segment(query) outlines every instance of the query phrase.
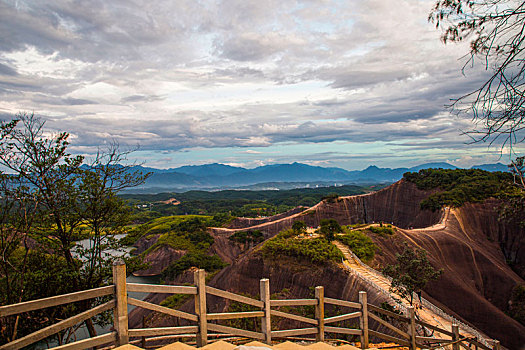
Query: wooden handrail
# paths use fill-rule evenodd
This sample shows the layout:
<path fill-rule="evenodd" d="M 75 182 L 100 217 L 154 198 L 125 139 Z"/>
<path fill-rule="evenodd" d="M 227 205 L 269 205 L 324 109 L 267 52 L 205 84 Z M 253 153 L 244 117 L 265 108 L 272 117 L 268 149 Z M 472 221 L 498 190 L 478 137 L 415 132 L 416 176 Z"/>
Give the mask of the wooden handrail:
<path fill-rule="evenodd" d="M 120 262 L 114 265 L 114 285 L 10 305 L 0 306 L 0 317 L 10 316 L 26 312 L 114 294 L 115 299 L 100 305 L 4 345 L 0 346 L 0 350 L 16 350 L 34 343 L 110 309 L 115 308 L 114 332 L 63 345 L 55 348 L 61 350 L 77 350 L 111 343 L 123 345 L 129 342 L 129 337 L 149 337 L 185 335 L 195 336 L 198 344 L 203 347 L 207 342 L 209 331 L 256 339 L 271 344 L 273 338 L 282 338 L 315 334 L 316 341 L 323 341 L 325 332 L 360 336 L 362 348 L 368 347 L 369 335 L 415 349 L 421 342 L 448 343 L 456 350 L 461 346 L 465 348 L 464 342 L 476 345 L 484 350 L 494 350 L 475 340 L 460 334 L 458 326 L 454 324 L 451 331 L 415 319 L 413 309 L 408 308 L 409 318 L 368 303 L 366 292 L 359 292 L 359 302 L 355 302 L 324 297 L 324 287 L 316 287 L 314 299 L 270 299 L 269 281 L 265 279 L 260 280 L 260 300 L 212 287 L 206 286 L 204 270 L 195 271 L 195 286 L 154 285 L 131 283 L 125 283 L 125 265 Z M 128 304 L 198 323 L 192 326 L 128 329 L 128 319 L 127 308 Z M 186 294 L 195 296 L 195 314 L 180 311 L 137 299 L 128 297 L 127 292 Z M 208 313 L 206 309 L 206 294 L 220 297 L 261 308 L 255 311 Z M 208 322 L 215 320 L 241 319 L 242 318 L 261 318 L 261 333 Z M 315 327 L 271 331 L 271 316 L 285 318 L 314 325 Z M 292 306 L 307 306 L 315 306 L 315 319 L 273 309 L 271 307 Z M 324 304 L 328 304 L 357 309 L 357 311 L 330 317 L 325 316 Z M 436 331 L 452 339 L 417 336 L 415 325 L 420 325 Z M 359 317 L 360 325 L 359 329 L 331 326 L 327 325 Z M 399 335 L 401 338 L 369 329 L 369 318 Z M 380 317 L 381 314 L 408 323 L 408 333 Z M 499 343 L 495 342 L 494 349 L 498 349 Z"/>
<path fill-rule="evenodd" d="M 115 286 L 111 285 L 103 287 L 66 294 L 45 298 L 25 302 L 3 306 L 0 306 L 0 317 L 3 317 L 46 308 L 65 304 L 114 294 L 115 290 Z"/>

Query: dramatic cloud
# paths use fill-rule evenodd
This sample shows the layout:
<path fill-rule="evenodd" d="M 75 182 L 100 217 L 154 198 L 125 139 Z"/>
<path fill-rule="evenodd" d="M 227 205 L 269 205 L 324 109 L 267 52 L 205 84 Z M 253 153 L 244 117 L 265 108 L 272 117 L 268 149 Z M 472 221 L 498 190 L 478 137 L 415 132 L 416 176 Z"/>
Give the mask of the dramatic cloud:
<path fill-rule="evenodd" d="M 372 162 L 403 166 L 429 160 L 448 160 L 463 163 L 479 161 L 491 153 L 485 146 L 464 144 L 469 139 L 460 132 L 473 128 L 469 120 L 458 120 L 448 115 L 443 108 L 450 100 L 475 89 L 487 73 L 477 68 L 467 71 L 467 78 L 461 74 L 462 62 L 458 59 L 468 51 L 467 45 L 444 45 L 439 41 L 440 32 L 425 20 L 434 0 L 264 1 L 226 0 L 126 1 L 122 0 L 77 2 L 62 0 L 46 2 L 0 0 L 0 117 L 5 120 L 20 111 L 33 111 L 45 118 L 50 129 L 71 131 L 74 151 L 89 153 L 109 142 L 116 141 L 125 148 L 141 147 L 137 155 L 149 165 L 167 167 L 188 163 L 220 162 L 249 165 L 274 162 L 303 161 L 312 164 L 357 168 Z"/>

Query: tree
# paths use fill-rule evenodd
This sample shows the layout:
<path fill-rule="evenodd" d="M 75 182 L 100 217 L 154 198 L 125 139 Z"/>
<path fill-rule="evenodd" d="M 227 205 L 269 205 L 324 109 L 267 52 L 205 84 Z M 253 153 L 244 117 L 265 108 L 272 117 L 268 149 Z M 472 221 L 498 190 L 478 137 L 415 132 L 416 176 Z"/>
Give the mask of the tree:
<path fill-rule="evenodd" d="M 475 65 L 479 59 L 491 75 L 478 89 L 459 98 L 449 107 L 459 114 L 469 114 L 476 123 L 475 129 L 467 133 L 476 141 L 487 141 L 491 143 L 501 138 L 503 145 L 508 144 L 512 147 L 515 143 L 524 141 L 525 114 L 525 2 L 512 0 L 439 0 L 429 15 L 429 21 L 434 22 L 438 28 L 445 28 L 441 39 L 444 43 L 470 40 L 470 50 L 465 65 Z"/>
<path fill-rule="evenodd" d="M 428 260 L 425 250 L 421 249 L 412 250 L 405 242 L 403 254 L 396 254 L 396 265 L 389 265 L 383 269 L 383 273 L 393 278 L 392 279 L 390 290 L 398 294 L 409 301 L 412 306 L 413 302 L 413 296 L 414 292 L 419 292 L 424 289 L 427 283 L 438 278 L 441 274 L 443 270 L 435 270 Z"/>
<path fill-rule="evenodd" d="M 292 228 L 293 231 L 298 234 L 303 233 L 306 231 L 306 227 L 307 227 L 304 221 L 302 221 L 298 220 L 293 223 Z"/>
<path fill-rule="evenodd" d="M 334 219 L 322 219 L 320 223 L 320 233 L 329 241 L 330 241 L 334 240 L 336 232 L 337 233 L 343 232 L 342 231 L 342 229 L 338 222 Z"/>
<path fill-rule="evenodd" d="M 141 174 L 119 164 L 125 157 L 126 153 L 119 153 L 116 146 L 111 146 L 107 152 L 99 152 L 88 166 L 83 156 L 73 156 L 67 152 L 69 134 L 64 132 L 49 136 L 44 132 L 44 121 L 33 115 L 20 113 L 11 121 L 0 124 L 0 164 L 9 171 L 0 173 L 2 202 L 2 221 L 0 225 L 0 242 L 3 255 L 1 260 L 0 291 L 8 290 L 10 295 L 15 295 L 19 300 L 8 297 L 1 303 L 9 303 L 97 287 L 107 284 L 111 275 L 111 263 L 115 257 L 104 252 L 109 248 L 119 249 L 119 245 L 114 238 L 115 234 L 121 232 L 127 221 L 128 206 L 115 194 L 120 190 L 143 183 L 148 175 Z M 31 267 L 31 273 L 38 272 L 47 282 L 51 276 L 59 280 L 62 290 L 41 288 L 30 281 L 27 261 L 30 257 L 39 263 Z M 20 327 L 31 331 L 29 317 L 22 326 L 17 320 L 2 329 L 2 339 L 14 340 Z M 63 310 L 79 312 L 93 307 L 93 300 L 78 303 Z M 47 324 L 58 318 L 64 318 L 64 312 L 55 313 L 54 309 L 47 316 Z M 87 236 L 90 244 L 84 248 L 77 245 L 76 241 Z M 60 267 L 60 275 L 48 267 L 49 263 Z M 90 321 L 86 323 L 92 336 L 95 331 Z M 64 339 L 61 335 L 57 339 L 61 344 Z"/>

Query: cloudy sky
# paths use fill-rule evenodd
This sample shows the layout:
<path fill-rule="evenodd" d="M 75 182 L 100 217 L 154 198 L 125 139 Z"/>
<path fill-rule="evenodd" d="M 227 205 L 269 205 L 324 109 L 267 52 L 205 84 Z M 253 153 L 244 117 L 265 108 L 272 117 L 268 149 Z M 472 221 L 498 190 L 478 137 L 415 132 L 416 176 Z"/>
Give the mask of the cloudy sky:
<path fill-rule="evenodd" d="M 450 116 L 444 108 L 450 99 L 475 89 L 483 79 L 484 71 L 470 68 L 462 75 L 463 56 L 468 48 L 463 45 L 442 45 L 439 32 L 426 19 L 434 1 L 420 0 L 267 0 L 263 1 L 239 0 L 110 0 L 69 1 L 63 0 L 0 0 L 0 119 L 10 119 L 19 111 L 34 112 L 46 119 L 48 129 L 71 132 L 72 151 L 88 155 L 109 142 L 118 142 L 122 148 L 138 148 L 133 157 L 146 165 L 163 168 L 217 162 L 248 167 L 276 163 L 302 162 L 315 165 L 360 169 L 372 164 L 384 167 L 410 166 L 431 161 L 446 161 L 461 166 L 509 160 L 507 151 L 484 144 L 468 145 L 469 138 L 460 133 L 473 128 L 470 121 Z"/>

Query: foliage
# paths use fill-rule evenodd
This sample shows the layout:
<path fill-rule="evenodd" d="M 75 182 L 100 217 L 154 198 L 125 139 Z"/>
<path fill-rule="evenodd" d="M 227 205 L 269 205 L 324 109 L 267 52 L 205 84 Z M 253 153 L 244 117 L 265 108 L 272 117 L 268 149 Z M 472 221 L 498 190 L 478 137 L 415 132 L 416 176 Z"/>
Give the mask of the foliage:
<path fill-rule="evenodd" d="M 0 226 L 0 242 L 3 254 L 0 264 L 1 289 L 5 290 L 8 297 L 1 302 L 12 303 L 40 297 L 47 293 L 46 287 L 52 288 L 49 292 L 60 293 L 61 289 L 57 287 L 49 280 L 55 272 L 59 281 L 71 291 L 94 288 L 107 284 L 111 273 L 111 263 L 117 257 L 106 251 L 118 252 L 120 247 L 113 236 L 120 233 L 128 222 L 128 206 L 115 194 L 119 191 L 143 183 L 147 176 L 135 173 L 127 166 L 120 166 L 121 162 L 126 160 L 126 153 L 120 153 L 116 145 L 111 145 L 106 151 L 97 153 L 93 160 L 87 165 L 83 156 L 73 156 L 67 152 L 69 134 L 63 132 L 49 137 L 44 130 L 44 122 L 33 115 L 18 114 L 15 119 L 0 125 L 0 163 L 7 172 L 0 172 L 1 219 Z M 13 339 L 31 330 L 20 322 L 8 321 L 1 331 L 1 339 Z M 66 310 L 79 312 L 92 308 L 99 300 L 86 300 Z M 50 315 L 45 321 L 54 322 L 57 318 L 65 318 L 66 314 L 58 312 Z M 85 248 L 74 242 L 82 237 L 89 237 L 89 243 Z M 50 268 L 47 263 L 61 267 L 60 274 Z M 94 330 L 92 323 L 89 319 L 86 324 L 91 334 Z M 41 283 L 28 284 L 28 280 L 36 277 Z M 46 263 L 28 263 L 37 257 Z M 60 335 L 57 340 L 60 344 L 64 340 Z"/>
<path fill-rule="evenodd" d="M 261 332 L 261 318 L 257 317 L 251 317 L 249 318 L 241 318 L 233 319 L 225 321 L 225 325 L 231 327 L 252 331 L 257 332 Z M 261 311 L 258 307 L 240 302 L 230 300 L 228 307 L 226 312 L 240 312 Z M 238 293 L 241 295 L 251 298 L 255 299 L 259 299 L 258 296 L 254 296 L 246 293 Z"/>
<path fill-rule="evenodd" d="M 344 244 L 349 247 L 352 252 L 358 256 L 358 258 L 365 262 L 367 262 L 373 259 L 377 248 L 373 241 L 364 233 L 360 231 L 353 230 L 343 235 L 339 235 L 335 238 L 340 241 Z"/>
<path fill-rule="evenodd" d="M 189 268 L 194 267 L 205 270 L 210 273 L 219 270 L 223 268 L 227 265 L 221 260 L 219 256 L 215 255 L 210 256 L 200 251 L 190 251 L 181 258 L 168 266 L 162 273 L 162 278 L 165 280 L 173 280 L 180 274 Z"/>
<path fill-rule="evenodd" d="M 509 171 L 513 174 L 515 183 L 521 186 L 522 189 L 525 190 L 525 156 L 521 156 L 523 157 L 518 157 L 514 160 L 513 160 L 509 166 Z"/>
<path fill-rule="evenodd" d="M 469 132 L 476 141 L 488 141 L 492 143 L 501 138 L 504 146 L 508 142 L 512 148 L 513 144 L 525 140 L 520 132 L 524 130 L 525 102 L 524 86 L 525 82 L 525 33 L 523 29 L 525 22 L 525 2 L 510 0 L 438 0 L 428 19 L 445 30 L 442 36 L 443 42 L 458 42 L 470 40 L 470 52 L 465 66 L 474 66 L 478 60 L 493 74 L 476 90 L 457 99 L 450 108 L 458 114 L 466 114 L 482 127 Z"/>
<path fill-rule="evenodd" d="M 167 307 L 173 309 L 177 309 L 181 306 L 188 300 L 192 297 L 190 294 L 173 294 L 165 299 L 159 304 L 162 306 Z"/>
<path fill-rule="evenodd" d="M 304 221 L 298 220 L 292 224 L 292 230 L 298 234 L 306 232 L 306 229 L 307 227 Z"/>
<path fill-rule="evenodd" d="M 413 301 L 413 293 L 421 291 L 425 287 L 427 283 L 438 278 L 441 274 L 443 270 L 435 270 L 430 263 L 427 257 L 425 250 L 421 249 L 412 250 L 405 242 L 403 254 L 396 254 L 396 265 L 389 265 L 383 269 L 383 273 L 393 278 L 392 279 L 390 290 L 409 300 L 411 306 Z"/>
<path fill-rule="evenodd" d="M 262 248 L 263 256 L 267 258 L 277 258 L 281 256 L 290 256 L 309 261 L 316 264 L 320 264 L 332 261 L 340 261 L 343 256 L 341 252 L 337 248 L 324 238 L 306 239 L 300 239 L 293 237 L 289 237 L 290 233 L 293 235 L 293 230 L 288 230 L 265 242 Z"/>
<path fill-rule="evenodd" d="M 518 190 L 514 185 L 511 173 L 497 172 L 489 172 L 478 169 L 423 169 L 416 173 L 404 173 L 404 179 L 410 182 L 415 183 L 418 188 L 424 190 L 439 189 L 440 191 L 431 195 L 421 202 L 422 209 L 439 210 L 443 205 L 458 207 L 467 202 L 480 202 L 488 198 L 504 198 L 516 194 Z"/>
<path fill-rule="evenodd" d="M 345 186 L 294 189 L 290 190 L 263 190 L 257 191 L 235 190 L 211 191 L 191 191 L 180 193 L 136 194 L 123 194 L 122 198 L 130 201 L 135 214 L 144 213 L 156 213 L 162 216 L 192 214 L 213 215 L 217 216 L 217 223 L 213 226 L 220 226 L 228 222 L 234 216 L 242 217 L 269 216 L 284 212 L 298 206 L 313 206 L 323 199 L 327 194 L 336 192 L 340 196 L 363 194 L 373 189 L 369 186 L 343 185 Z M 161 203 L 171 198 L 175 198 L 181 202 L 179 205 Z M 147 206 L 144 208 L 136 208 L 143 204 Z M 137 216 L 137 220 L 143 220 L 141 216 Z"/>
<path fill-rule="evenodd" d="M 513 289 L 511 297 L 509 303 L 509 315 L 522 324 L 525 325 L 525 285 L 516 285 Z"/>
<path fill-rule="evenodd" d="M 322 197 L 322 201 L 323 200 L 329 203 L 333 203 L 336 202 L 339 197 L 340 196 L 336 193 L 330 193 L 327 195 Z"/>
<path fill-rule="evenodd" d="M 246 231 L 240 231 L 236 232 L 232 235 L 229 238 L 229 240 L 240 243 L 259 243 L 263 241 L 264 239 L 263 233 L 259 230 L 250 230 Z"/>
<path fill-rule="evenodd" d="M 334 240 L 335 236 L 335 234 L 342 232 L 342 229 L 338 222 L 334 219 L 322 219 L 320 223 L 320 227 L 319 232 L 329 241 L 330 241 Z"/>
<path fill-rule="evenodd" d="M 376 234 L 383 236 L 390 236 L 396 233 L 395 229 L 390 225 L 384 225 L 386 226 L 381 225 L 383 226 L 372 226 L 368 227 L 368 230 Z"/>

